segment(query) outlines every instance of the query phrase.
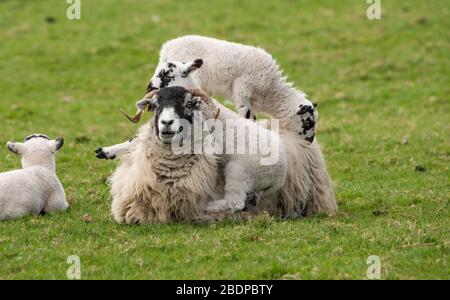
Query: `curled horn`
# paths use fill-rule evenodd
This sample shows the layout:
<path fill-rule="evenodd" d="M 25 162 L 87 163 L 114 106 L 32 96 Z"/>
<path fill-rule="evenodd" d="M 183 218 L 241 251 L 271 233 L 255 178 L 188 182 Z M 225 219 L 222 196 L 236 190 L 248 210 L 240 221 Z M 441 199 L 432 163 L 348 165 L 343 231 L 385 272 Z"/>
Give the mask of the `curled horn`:
<path fill-rule="evenodd" d="M 218 109 L 211 98 L 207 93 L 202 90 L 198 89 L 192 89 L 187 91 L 194 97 L 198 97 L 206 104 L 213 114 L 215 119 L 217 119 L 219 115 L 220 111 L 220 109 Z"/>
<path fill-rule="evenodd" d="M 149 103 L 146 103 L 145 106 L 141 107 L 138 107 L 136 114 L 132 117 L 127 114 L 122 108 L 120 109 L 122 114 L 129 120 L 133 123 L 138 123 L 140 120 L 144 111 L 147 109 L 147 111 L 150 110 Z M 144 96 L 143 100 L 151 100 L 156 94 L 158 90 L 154 90 L 152 91 L 151 91 Z"/>

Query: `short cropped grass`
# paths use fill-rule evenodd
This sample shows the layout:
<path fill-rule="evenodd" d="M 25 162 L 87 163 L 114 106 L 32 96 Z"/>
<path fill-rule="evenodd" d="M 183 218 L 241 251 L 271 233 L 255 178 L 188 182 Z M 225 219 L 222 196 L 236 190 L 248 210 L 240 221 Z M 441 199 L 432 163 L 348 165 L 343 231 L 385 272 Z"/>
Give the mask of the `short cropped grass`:
<path fill-rule="evenodd" d="M 419 1 L 382 1 L 382 20 L 369 21 L 366 17 L 367 4 L 364 0 L 318 1 L 216 0 L 212 1 L 110 0 L 82 1 L 81 20 L 67 20 L 66 1 L 0 0 L 0 143 L 4 144 L 10 139 L 20 140 L 30 133 L 43 132 L 53 137 L 64 136 L 67 142 L 57 159 L 57 167 L 71 206 L 67 212 L 0 223 L 0 279 L 66 279 L 67 256 L 78 255 L 81 259 L 81 279 L 366 279 L 368 255 L 377 255 L 381 258 L 381 279 L 449 279 L 450 178 L 449 103 L 450 8 L 447 0 Z M 320 112 L 318 138 L 328 163 L 340 208 L 339 214 L 333 218 L 319 217 L 291 220 L 277 220 L 263 215 L 247 222 L 223 222 L 205 225 L 184 224 L 137 226 L 118 225 L 111 218 L 109 188 L 106 181 L 118 163 L 96 159 L 93 152 L 97 147 L 120 142 L 133 136 L 138 127 L 127 122 L 119 113 L 120 106 L 131 112 L 135 101 L 141 96 L 157 63 L 159 47 L 164 41 L 185 34 L 201 34 L 263 47 L 273 54 L 292 81 L 318 103 Z M 20 167 L 19 159 L 0 146 L 0 172 Z"/>

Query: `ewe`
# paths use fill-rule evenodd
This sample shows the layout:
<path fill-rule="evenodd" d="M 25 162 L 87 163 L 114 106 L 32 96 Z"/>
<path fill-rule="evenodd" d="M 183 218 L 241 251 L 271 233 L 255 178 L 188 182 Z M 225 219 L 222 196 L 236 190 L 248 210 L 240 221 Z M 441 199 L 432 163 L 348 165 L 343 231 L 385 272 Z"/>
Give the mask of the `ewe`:
<path fill-rule="evenodd" d="M 50 140 L 47 136 L 40 134 L 34 134 L 25 138 L 24 143 L 8 142 L 7 146 L 10 151 L 21 156 L 23 169 L 0 173 L 0 221 L 20 217 L 29 214 L 38 214 L 65 210 L 68 206 L 63 187 L 56 174 L 55 159 L 55 153 L 63 146 L 64 140 L 60 138 L 56 140 Z"/>
<path fill-rule="evenodd" d="M 138 122 L 143 110 L 155 110 L 155 117 L 140 129 L 137 137 L 121 146 L 121 163 L 111 178 L 113 199 L 112 212 L 115 220 L 121 223 L 152 223 L 178 221 L 187 221 L 208 218 L 208 212 L 236 212 L 246 208 L 264 211 L 279 217 L 295 217 L 317 213 L 333 214 L 337 209 L 331 185 L 320 149 L 316 143 L 309 145 L 295 133 L 287 132 L 281 134 L 282 141 L 279 135 L 239 116 L 210 98 L 200 91 L 190 91 L 180 87 L 172 87 L 150 92 L 145 99 L 137 103 L 139 113 L 132 119 Z M 232 120 L 245 123 L 250 130 L 245 132 L 232 130 L 233 139 L 239 140 L 243 135 L 245 143 L 251 144 L 256 135 L 250 133 L 256 129 L 268 134 L 271 143 L 278 152 L 278 159 L 271 165 L 261 165 L 261 154 L 245 154 L 187 153 L 175 154 L 172 148 L 181 142 L 177 137 L 186 130 L 187 125 L 197 122 L 195 111 L 201 112 L 207 119 L 212 116 L 205 104 L 214 111 L 214 117 L 219 107 L 220 111 L 217 121 L 223 123 Z M 230 132 L 228 128 L 213 122 L 214 132 L 220 127 L 224 129 L 223 136 Z M 191 141 L 198 138 L 186 134 L 184 142 Z M 219 132 L 215 137 L 221 141 Z M 200 128 L 206 128 L 203 122 Z M 188 124 L 180 122 L 184 119 Z"/>
<path fill-rule="evenodd" d="M 122 163 L 112 176 L 113 214 L 117 222 L 140 223 L 192 220 L 201 217 L 202 211 L 217 212 L 227 211 L 232 213 L 243 210 L 247 204 L 253 205 L 261 198 L 277 193 L 284 183 L 287 166 L 282 143 L 275 133 L 239 116 L 230 110 L 216 103 L 203 92 L 198 90 L 189 91 L 181 87 L 171 87 L 152 92 L 136 104 L 139 110 L 138 119 L 143 110 L 155 110 L 155 116 L 149 123 L 141 128 L 137 137 L 129 143 L 129 154 L 121 157 Z M 263 155 L 255 149 L 257 142 L 271 146 Z M 248 146 L 240 148 L 247 154 L 238 154 L 239 147 L 243 143 Z M 229 128 L 225 126 L 225 121 L 234 121 Z M 196 132 L 195 126 L 200 126 L 200 130 Z M 202 138 L 211 138 L 209 143 Z"/>

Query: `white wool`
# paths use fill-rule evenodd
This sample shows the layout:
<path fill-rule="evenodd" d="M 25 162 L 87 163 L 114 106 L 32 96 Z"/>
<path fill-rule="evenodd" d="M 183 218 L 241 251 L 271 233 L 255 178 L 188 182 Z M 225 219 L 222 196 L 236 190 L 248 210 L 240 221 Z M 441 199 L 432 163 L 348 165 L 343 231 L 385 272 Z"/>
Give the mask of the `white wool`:
<path fill-rule="evenodd" d="M 178 221 L 189 221 L 207 219 L 209 215 L 204 210 L 212 205 L 219 213 L 234 200 L 226 197 L 227 192 L 238 201 L 245 186 L 251 185 L 256 193 L 272 185 L 272 190 L 266 193 L 261 193 L 261 199 L 256 208 L 256 212 L 266 211 L 277 217 L 296 217 L 321 213 L 330 215 L 336 212 L 337 208 L 323 157 L 319 147 L 315 142 L 310 146 L 296 134 L 291 132 L 282 132 L 280 136 L 272 133 L 279 142 L 281 149 L 279 162 L 272 166 L 260 166 L 259 156 L 243 155 L 212 155 L 200 154 L 174 155 L 169 146 L 160 143 L 155 135 L 154 120 L 152 119 L 140 129 L 137 137 L 128 144 L 128 151 L 120 157 L 122 161 L 111 178 L 113 199 L 112 206 L 112 213 L 115 220 L 120 223 L 162 223 Z M 221 111 L 219 120 L 234 118 L 243 122 L 249 122 L 255 126 L 259 125 L 242 118 L 230 110 L 216 102 Z"/>
<path fill-rule="evenodd" d="M 273 57 L 263 49 L 255 47 L 202 36 L 191 35 L 177 38 L 167 42 L 161 47 L 159 64 L 151 80 L 158 89 L 161 85 L 158 75 L 161 69 L 167 69 L 167 62 L 183 62 L 188 63 L 196 59 L 202 59 L 204 63 L 199 69 L 186 76 L 181 76 L 176 72 L 172 74 L 175 78 L 166 86 L 182 86 L 190 89 L 199 88 L 214 96 L 223 96 L 233 101 L 239 114 L 244 117 L 250 108 L 250 120 L 256 112 L 264 112 L 279 120 L 282 128 L 299 133 L 302 129 L 302 119 L 297 113 L 301 105 L 313 106 L 303 92 L 296 89 L 286 79 Z M 314 115 L 317 119 L 317 110 Z"/>
<path fill-rule="evenodd" d="M 68 207 L 63 187 L 55 172 L 55 162 L 54 153 L 63 145 L 61 140 L 51 140 L 41 137 L 34 137 L 22 143 L 9 142 L 7 145 L 10 151 L 22 156 L 22 163 L 23 169 L 0 173 L 0 221 L 19 217 L 30 214 L 37 214 L 50 212 L 64 210 Z"/>

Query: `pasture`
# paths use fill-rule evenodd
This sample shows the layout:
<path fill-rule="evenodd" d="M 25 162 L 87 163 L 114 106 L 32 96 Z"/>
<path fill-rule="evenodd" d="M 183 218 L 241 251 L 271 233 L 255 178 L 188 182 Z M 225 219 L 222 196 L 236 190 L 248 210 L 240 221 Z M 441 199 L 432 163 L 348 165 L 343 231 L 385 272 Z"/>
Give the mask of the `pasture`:
<path fill-rule="evenodd" d="M 450 7 L 445 0 L 421 1 L 382 1 L 382 20 L 368 20 L 366 0 L 325 1 L 306 1 L 217 0 L 213 1 L 113 0 L 81 1 L 81 20 L 66 19 L 67 1 L 0 0 L 0 145 L 12 139 L 21 140 L 28 134 L 42 132 L 53 138 L 64 136 L 66 143 L 57 158 L 57 170 L 71 206 L 67 212 L 0 223 L 0 279 L 66 279 L 67 256 L 76 255 L 81 258 L 81 279 L 366 279 L 367 259 L 371 254 L 381 257 L 381 279 L 449 279 L 450 237 L 450 139 L 450 76 Z M 114 144 L 131 138 L 139 126 L 127 122 L 119 112 L 120 106 L 132 112 L 135 101 L 141 97 L 157 63 L 159 48 L 164 41 L 184 34 L 200 34 L 263 47 L 275 57 L 291 81 L 319 105 L 319 128 L 317 136 L 328 164 L 340 210 L 337 216 L 330 218 L 320 216 L 293 220 L 277 220 L 263 215 L 246 222 L 228 221 L 211 224 L 182 224 L 135 226 L 117 225 L 110 216 L 111 199 L 107 179 L 118 162 L 95 159 L 96 147 Z M 0 173 L 20 166 L 20 160 L 1 145 Z"/>

